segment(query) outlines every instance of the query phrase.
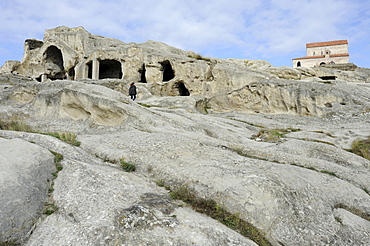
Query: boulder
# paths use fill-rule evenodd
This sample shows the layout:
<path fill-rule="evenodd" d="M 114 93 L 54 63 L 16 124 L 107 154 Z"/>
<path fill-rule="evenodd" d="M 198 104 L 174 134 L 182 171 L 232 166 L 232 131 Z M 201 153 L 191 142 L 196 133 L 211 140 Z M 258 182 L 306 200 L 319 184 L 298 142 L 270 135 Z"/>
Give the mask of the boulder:
<path fill-rule="evenodd" d="M 20 139 L 14 139 L 8 140 L 0 137 L 0 212 L 0 243 L 23 243 L 31 233 L 42 214 L 50 185 L 53 177 L 52 173 L 55 172 L 54 155 L 46 149 L 36 145 Z"/>

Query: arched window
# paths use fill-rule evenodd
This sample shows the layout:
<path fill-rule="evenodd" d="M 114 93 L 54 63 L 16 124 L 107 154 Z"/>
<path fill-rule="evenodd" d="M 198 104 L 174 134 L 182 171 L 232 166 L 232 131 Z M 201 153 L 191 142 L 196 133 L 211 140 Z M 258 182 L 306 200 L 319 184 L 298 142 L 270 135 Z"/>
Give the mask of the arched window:
<path fill-rule="evenodd" d="M 320 65 L 325 65 L 326 63 L 325 62 L 321 62 Z"/>
<path fill-rule="evenodd" d="M 313 56 L 315 56 L 315 51 L 313 51 Z"/>
<path fill-rule="evenodd" d="M 297 63 L 297 67 L 301 67 L 301 62 L 299 60 Z"/>

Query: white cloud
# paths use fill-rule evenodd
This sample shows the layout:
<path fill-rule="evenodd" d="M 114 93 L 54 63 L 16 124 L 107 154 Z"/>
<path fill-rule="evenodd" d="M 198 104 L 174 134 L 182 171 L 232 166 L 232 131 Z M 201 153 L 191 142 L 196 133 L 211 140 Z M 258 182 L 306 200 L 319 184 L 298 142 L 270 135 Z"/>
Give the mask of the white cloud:
<path fill-rule="evenodd" d="M 44 30 L 62 25 L 71 27 L 82 26 L 91 33 L 119 39 L 126 42 L 144 42 L 149 39 L 163 42 L 182 49 L 208 54 L 216 57 L 233 56 L 237 58 L 256 58 L 269 60 L 285 59 L 285 65 L 289 65 L 293 54 L 300 52 L 304 54 L 305 43 L 310 42 L 343 39 L 348 39 L 360 45 L 364 45 L 364 40 L 369 40 L 370 2 L 363 0 L 307 0 L 303 1 L 291 0 L 190 0 L 186 1 L 174 0 L 141 1 L 117 0 L 100 1 L 96 0 L 48 0 L 13 0 L 1 5 L 0 25 L 0 45 L 8 47 L 10 43 L 17 44 L 28 38 L 35 38 L 42 39 Z M 13 57 L 2 57 L 9 54 L 3 47 L 0 51 L 0 63 Z"/>

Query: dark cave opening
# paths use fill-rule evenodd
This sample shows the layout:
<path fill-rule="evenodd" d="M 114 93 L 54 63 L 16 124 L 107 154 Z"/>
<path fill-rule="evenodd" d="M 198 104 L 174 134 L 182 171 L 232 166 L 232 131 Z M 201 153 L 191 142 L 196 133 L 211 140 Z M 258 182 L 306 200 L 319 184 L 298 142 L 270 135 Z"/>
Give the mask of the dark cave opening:
<path fill-rule="evenodd" d="M 141 68 L 139 70 L 140 75 L 140 79 L 139 82 L 143 83 L 147 83 L 146 76 L 146 71 L 145 64 L 143 63 Z"/>
<path fill-rule="evenodd" d="M 163 82 L 168 81 L 174 78 L 175 77 L 175 73 L 172 67 L 170 62 L 167 60 L 162 62 L 161 62 L 163 74 L 163 80 L 162 80 Z"/>
<path fill-rule="evenodd" d="M 189 90 L 188 90 L 183 82 L 179 82 L 175 83 L 175 88 L 177 88 L 179 92 L 179 95 L 182 96 L 190 96 L 190 94 Z"/>
<path fill-rule="evenodd" d="M 120 61 L 112 60 L 106 59 L 108 60 L 101 60 L 99 63 L 99 79 L 105 79 L 109 78 L 116 79 L 121 79 L 122 77 L 122 69 Z"/>

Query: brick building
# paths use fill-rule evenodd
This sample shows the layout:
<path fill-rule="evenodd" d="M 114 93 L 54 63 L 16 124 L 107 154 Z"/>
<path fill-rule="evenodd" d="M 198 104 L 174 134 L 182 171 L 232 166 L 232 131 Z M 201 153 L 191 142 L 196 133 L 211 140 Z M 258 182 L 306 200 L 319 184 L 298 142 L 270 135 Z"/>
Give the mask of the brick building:
<path fill-rule="evenodd" d="M 339 64 L 348 63 L 349 61 L 348 44 L 348 40 L 338 40 L 336 41 L 320 42 L 314 43 L 310 43 L 306 44 L 306 57 L 292 59 L 293 63 L 293 67 L 312 67 L 321 65 L 326 64 Z"/>

